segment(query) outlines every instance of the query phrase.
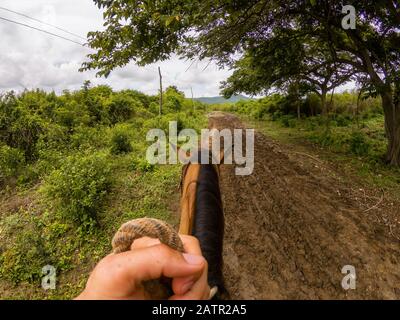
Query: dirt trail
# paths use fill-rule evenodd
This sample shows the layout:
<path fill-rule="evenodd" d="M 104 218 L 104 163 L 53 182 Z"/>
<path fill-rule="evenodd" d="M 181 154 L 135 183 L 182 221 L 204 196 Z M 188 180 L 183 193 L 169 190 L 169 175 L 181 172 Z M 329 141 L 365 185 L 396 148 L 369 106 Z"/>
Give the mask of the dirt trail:
<path fill-rule="evenodd" d="M 224 255 L 225 263 L 224 270 L 226 285 L 232 299 L 400 299 L 400 242 L 383 228 L 370 219 L 373 209 L 367 212 L 350 196 L 348 188 L 325 170 L 321 170 L 322 163 L 318 167 L 313 159 L 303 157 L 292 150 L 273 141 L 256 131 L 255 140 L 255 167 L 252 176 L 236 176 L 232 165 L 221 165 L 221 185 L 226 223 Z M 209 115 L 210 126 L 218 128 L 243 128 L 243 124 L 234 115 L 218 112 Z M 356 289 L 345 291 L 340 284 L 344 276 L 340 271 L 344 265 L 353 265 L 356 269 Z"/>

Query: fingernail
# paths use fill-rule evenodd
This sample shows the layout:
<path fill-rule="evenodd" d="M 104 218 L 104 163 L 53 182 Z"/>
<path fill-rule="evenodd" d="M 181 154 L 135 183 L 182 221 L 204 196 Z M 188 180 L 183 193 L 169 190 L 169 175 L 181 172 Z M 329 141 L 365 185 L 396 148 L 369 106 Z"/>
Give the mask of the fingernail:
<path fill-rule="evenodd" d="M 187 283 L 182 286 L 182 289 L 183 293 L 181 294 L 186 294 L 192 287 L 195 284 L 193 283 L 195 282 L 191 281 Z"/>
<path fill-rule="evenodd" d="M 190 264 L 194 265 L 198 265 L 203 263 L 203 257 L 202 257 L 198 255 L 185 254 L 184 252 L 183 256 L 187 263 Z"/>

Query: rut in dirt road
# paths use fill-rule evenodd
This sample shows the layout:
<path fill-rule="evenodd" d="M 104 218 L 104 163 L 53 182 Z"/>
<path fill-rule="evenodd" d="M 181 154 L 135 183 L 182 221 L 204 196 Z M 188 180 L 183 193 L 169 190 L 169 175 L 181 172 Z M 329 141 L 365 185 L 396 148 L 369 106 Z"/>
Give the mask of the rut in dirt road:
<path fill-rule="evenodd" d="M 315 170 L 300 160 L 299 156 L 256 131 L 255 140 L 255 166 L 252 176 L 236 176 L 233 165 L 221 165 L 221 189 L 225 214 L 224 271 L 226 285 L 232 299 L 344 299 L 348 298 L 365 299 L 391 299 L 400 298 L 400 242 L 371 221 L 368 216 L 348 194 L 345 188 L 334 178 L 320 170 Z M 243 128 L 243 124 L 234 115 L 218 112 L 209 115 L 210 127 L 223 128 Z M 344 276 L 340 271 L 344 265 L 353 265 L 356 270 L 356 289 L 347 291 L 342 288 L 341 283 Z"/>

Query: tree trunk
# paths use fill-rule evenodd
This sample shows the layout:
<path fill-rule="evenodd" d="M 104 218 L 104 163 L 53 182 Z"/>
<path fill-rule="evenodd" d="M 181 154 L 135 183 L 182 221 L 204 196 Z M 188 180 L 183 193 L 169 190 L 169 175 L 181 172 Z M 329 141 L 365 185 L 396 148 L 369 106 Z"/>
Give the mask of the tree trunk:
<path fill-rule="evenodd" d="M 300 100 L 298 100 L 297 103 L 297 116 L 300 121 L 301 118 L 301 113 L 300 104 Z"/>
<path fill-rule="evenodd" d="M 392 165 L 400 166 L 400 105 L 395 105 L 394 100 L 392 94 L 392 90 L 388 89 L 381 93 L 381 98 L 385 116 L 385 128 L 388 141 L 388 148 L 386 158 L 387 162 Z"/>
<path fill-rule="evenodd" d="M 327 96 L 328 91 L 326 90 L 322 90 L 321 95 L 322 113 L 323 118 L 325 123 L 325 128 L 326 132 L 329 132 L 330 130 L 330 120 L 328 114 Z"/>
<path fill-rule="evenodd" d="M 323 116 L 327 116 L 328 112 L 327 107 L 327 100 L 326 102 L 327 91 L 322 91 L 321 93 L 321 97 L 319 98 L 321 98 L 322 114 Z"/>

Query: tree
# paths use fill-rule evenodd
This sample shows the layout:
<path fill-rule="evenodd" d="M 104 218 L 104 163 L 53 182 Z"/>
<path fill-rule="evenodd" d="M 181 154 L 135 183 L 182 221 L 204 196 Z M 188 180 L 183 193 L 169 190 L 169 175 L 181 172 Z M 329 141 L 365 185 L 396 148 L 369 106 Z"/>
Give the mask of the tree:
<path fill-rule="evenodd" d="M 309 37 L 300 37 L 297 32 L 284 30 L 268 40 L 257 44 L 246 51 L 245 56 L 234 64 L 234 73 L 222 85 L 222 92 L 227 99 L 233 94 L 242 92 L 253 95 L 263 93 L 271 89 L 290 92 L 292 96 L 300 97 L 309 92 L 314 92 L 320 97 L 323 114 L 328 113 L 326 98 L 328 92 L 349 81 L 354 73 L 347 65 L 334 62 L 329 48 Z"/>
<path fill-rule="evenodd" d="M 124 65 L 133 60 L 140 65 L 168 59 L 173 52 L 188 58 L 198 57 L 214 59 L 221 66 L 232 66 L 237 55 L 260 42 L 271 39 L 280 30 L 296 30 L 311 37 L 331 49 L 335 62 L 349 65 L 354 72 L 368 75 L 377 93 L 381 96 L 385 117 L 385 125 L 388 142 L 387 161 L 394 165 L 400 165 L 400 39 L 398 31 L 400 23 L 399 4 L 397 0 L 348 0 L 345 5 L 353 5 L 357 10 L 357 20 L 356 29 L 346 29 L 342 27 L 342 21 L 345 15 L 342 11 L 344 5 L 342 1 L 320 0 L 263 0 L 233 1 L 211 0 L 163 0 L 157 1 L 95 0 L 96 4 L 104 10 L 105 31 L 89 33 L 89 46 L 98 51 L 89 55 L 89 61 L 84 64 L 82 70 L 91 69 L 98 69 L 100 75 L 107 75 L 115 68 Z"/>
<path fill-rule="evenodd" d="M 373 90 L 381 96 L 385 117 L 385 127 L 388 140 L 387 162 L 394 165 L 400 166 L 400 38 L 398 30 L 400 24 L 400 6 L 398 1 L 369 0 L 365 1 L 347 1 L 358 10 L 357 24 L 355 29 L 346 29 L 342 27 L 341 3 L 333 3 L 329 1 L 316 1 L 319 5 L 317 11 L 317 6 L 308 6 L 301 15 L 295 10 L 288 9 L 292 18 L 297 17 L 300 29 L 310 32 L 313 24 L 321 29 L 317 34 L 319 40 L 327 42 L 331 48 L 337 62 L 349 65 L 357 73 L 366 75 L 373 86 Z"/>
<path fill-rule="evenodd" d="M 176 86 L 169 86 L 165 91 L 165 106 L 168 112 L 180 112 L 185 101 L 185 97 L 184 93 L 178 90 Z"/>

